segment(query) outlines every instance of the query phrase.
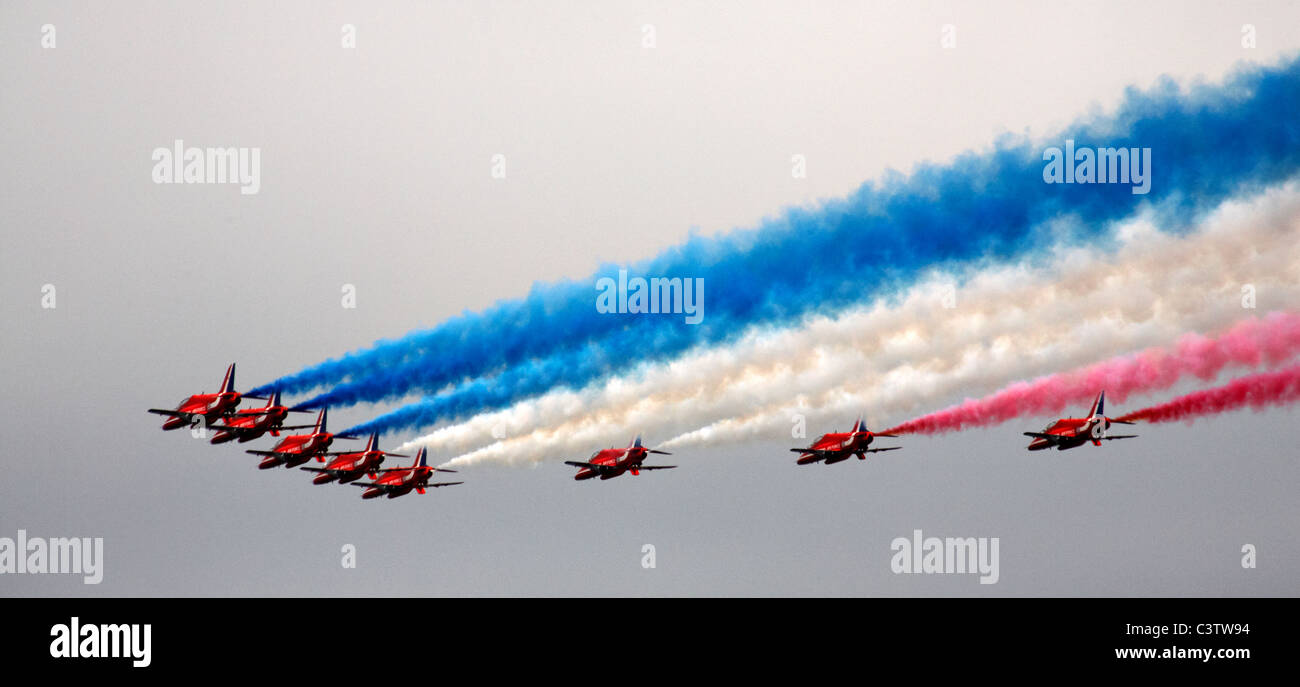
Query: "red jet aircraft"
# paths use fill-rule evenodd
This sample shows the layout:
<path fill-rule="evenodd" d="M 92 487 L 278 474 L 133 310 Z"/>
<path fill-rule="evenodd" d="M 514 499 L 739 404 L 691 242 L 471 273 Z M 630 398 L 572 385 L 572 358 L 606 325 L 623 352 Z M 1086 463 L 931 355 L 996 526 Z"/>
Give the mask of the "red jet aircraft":
<path fill-rule="evenodd" d="M 464 482 L 453 482 L 429 483 L 428 481 L 435 471 L 454 472 L 443 468 L 431 467 L 427 466 L 427 448 L 420 448 L 415 461 L 410 467 L 380 469 L 375 472 L 383 473 L 377 480 L 370 482 L 354 482 L 353 485 L 366 488 L 362 495 L 362 499 L 370 499 L 385 495 L 390 499 L 405 495 L 413 490 L 420 494 L 424 494 L 427 488 L 433 488 L 460 484 Z"/>
<path fill-rule="evenodd" d="M 648 454 L 672 455 L 666 451 L 647 449 L 642 445 L 642 439 L 639 434 L 627 448 L 612 448 L 596 451 L 587 462 L 573 461 L 565 461 L 565 464 L 580 468 L 575 476 L 575 480 L 583 480 L 598 477 L 603 480 L 611 479 L 628 472 L 635 476 L 642 470 L 673 469 L 677 466 L 646 466 L 642 464 Z"/>
<path fill-rule="evenodd" d="M 327 431 L 327 409 L 321 409 L 311 434 L 291 435 L 284 438 L 270 450 L 247 450 L 246 453 L 263 457 L 258 469 L 268 469 L 281 466 L 288 468 L 300 466 L 311 459 L 325 454 L 335 438 L 351 439 L 356 437 L 332 434 Z"/>
<path fill-rule="evenodd" d="M 228 368 L 223 379 L 219 392 L 211 394 L 203 393 L 191 396 L 181 402 L 175 410 L 161 409 L 149 409 L 148 412 L 169 417 L 162 426 L 162 430 L 173 430 L 192 424 L 195 418 L 203 418 L 207 425 L 211 425 L 213 421 L 231 413 L 241 402 L 242 396 L 234 390 L 235 365 L 233 362 Z"/>
<path fill-rule="evenodd" d="M 865 460 L 866 453 L 896 450 L 903 447 L 867 448 L 877 436 L 894 438 L 898 435 L 875 433 L 867 430 L 860 416 L 849 433 L 826 433 L 807 448 L 793 448 L 789 450 L 802 455 L 795 461 L 799 466 L 822 461 L 828 465 L 846 460 L 855 454 L 860 460 Z"/>
<path fill-rule="evenodd" d="M 259 438 L 268 432 L 277 438 L 282 430 L 313 428 L 314 425 L 283 426 L 289 412 L 310 412 L 299 410 L 292 410 L 282 405 L 280 392 L 276 391 L 263 407 L 238 410 L 232 415 L 225 416 L 224 423 L 210 427 L 216 432 L 210 442 L 215 445 L 235 440 L 243 443 Z"/>
<path fill-rule="evenodd" d="M 336 480 L 343 484 L 355 481 L 367 475 L 374 481 L 377 477 L 377 473 L 386 456 L 406 458 L 408 455 L 385 452 L 378 448 L 378 433 L 371 433 L 365 449 L 360 451 L 317 455 L 318 460 L 324 455 L 336 456 L 323 468 L 309 467 L 300 467 L 301 470 L 319 473 L 313 480 L 313 484 L 325 484 Z"/>
<path fill-rule="evenodd" d="M 1026 448 L 1033 451 L 1055 447 L 1060 451 L 1080 446 L 1090 441 L 1096 446 L 1101 446 L 1100 441 L 1133 438 L 1138 435 L 1123 435 L 1107 436 L 1106 431 L 1112 423 L 1133 424 L 1132 422 L 1107 418 L 1104 414 L 1104 390 L 1096 398 L 1088 417 L 1084 418 L 1065 418 L 1048 425 L 1043 432 L 1025 432 L 1024 435 L 1034 438 Z"/>

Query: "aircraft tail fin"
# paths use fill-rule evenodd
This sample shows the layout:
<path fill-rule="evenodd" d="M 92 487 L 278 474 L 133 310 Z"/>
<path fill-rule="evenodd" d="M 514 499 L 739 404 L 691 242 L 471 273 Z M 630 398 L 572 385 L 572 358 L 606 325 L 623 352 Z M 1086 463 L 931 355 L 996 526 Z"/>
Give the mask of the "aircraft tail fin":
<path fill-rule="evenodd" d="M 327 408 L 322 408 L 318 416 L 315 427 L 315 433 L 323 433 L 327 431 Z"/>
<path fill-rule="evenodd" d="M 231 363 L 228 368 L 223 379 L 219 393 L 234 392 L 235 374 L 236 367 L 235 363 Z"/>
<path fill-rule="evenodd" d="M 268 399 L 266 406 L 268 408 L 281 405 L 281 392 L 276 389 Z"/>
<path fill-rule="evenodd" d="M 857 433 L 867 431 L 864 423 L 863 416 L 859 415 L 852 430 L 853 433 Z"/>
<path fill-rule="evenodd" d="M 427 455 L 428 451 L 427 447 L 421 447 L 418 452 L 415 465 L 418 467 L 427 467 Z"/>
<path fill-rule="evenodd" d="M 367 452 L 372 451 L 378 451 L 378 444 L 379 432 L 373 432 L 370 436 L 365 449 Z"/>
<path fill-rule="evenodd" d="M 631 445 L 632 448 L 643 448 L 642 440 L 642 436 L 639 434 L 637 434 Z"/>
<path fill-rule="evenodd" d="M 1099 392 L 1099 393 L 1093 404 L 1089 417 L 1092 418 L 1102 416 L 1104 415 L 1104 390 Z"/>

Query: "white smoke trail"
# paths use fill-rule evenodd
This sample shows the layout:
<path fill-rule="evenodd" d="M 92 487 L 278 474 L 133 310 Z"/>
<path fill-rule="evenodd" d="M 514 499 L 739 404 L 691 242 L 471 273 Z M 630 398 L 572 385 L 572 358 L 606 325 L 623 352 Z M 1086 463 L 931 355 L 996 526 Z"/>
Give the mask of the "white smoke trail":
<path fill-rule="evenodd" d="M 1135 219 L 1118 227 L 1115 251 L 1086 246 L 1061 246 L 1039 264 L 996 267 L 975 272 L 956 290 L 951 275 L 934 274 L 893 303 L 855 310 L 833 319 L 820 316 L 795 329 L 753 331 L 736 344 L 693 352 L 673 362 L 642 366 L 636 373 L 578 391 L 557 391 L 441 429 L 407 443 L 402 449 L 423 445 L 440 452 L 466 452 L 448 464 L 465 465 L 487 460 L 518 463 L 587 454 L 594 447 L 621 443 L 640 430 L 647 438 L 674 437 L 664 445 L 682 446 L 788 435 L 794 414 L 805 415 L 810 427 L 845 424 L 864 409 L 874 423 L 889 423 L 935 406 L 955 393 L 977 394 L 1015 380 L 1169 341 L 1188 330 L 1216 330 L 1253 311 L 1242 309 L 1242 286 L 1252 286 L 1263 310 L 1300 304 L 1300 252 L 1288 249 L 1300 240 L 1300 192 L 1293 184 L 1247 201 L 1227 203 L 1185 239 L 1158 231 L 1147 221 Z"/>

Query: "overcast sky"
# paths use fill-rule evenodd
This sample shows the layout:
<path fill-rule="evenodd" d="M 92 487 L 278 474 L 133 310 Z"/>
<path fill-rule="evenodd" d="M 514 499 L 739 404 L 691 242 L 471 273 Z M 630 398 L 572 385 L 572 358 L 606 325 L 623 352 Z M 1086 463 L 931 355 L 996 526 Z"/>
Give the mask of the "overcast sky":
<path fill-rule="evenodd" d="M 362 502 L 357 488 L 313 486 L 300 471 L 257 471 L 255 457 L 169 432 L 144 411 L 217 386 L 227 363 L 238 360 L 241 390 L 355 348 L 525 293 L 533 282 L 588 276 L 601 262 L 642 259 L 688 235 L 753 225 L 786 207 L 844 194 L 887 171 L 987 147 L 1003 132 L 1045 136 L 1081 114 L 1114 106 L 1128 85 L 1149 86 L 1161 75 L 1216 81 L 1241 60 L 1269 63 L 1300 48 L 1300 4 L 1292 2 L 1012 3 L 821 2 L 355 3 L 0 3 L 0 209 L 4 220 L 1 253 L 0 535 L 104 537 L 104 583 L 88 587 L 76 576 L 0 576 L 0 595 L 730 594 L 751 595 L 1294 595 L 1300 567 L 1294 409 L 1140 428 L 1141 439 L 1074 451 L 1027 453 L 1021 433 L 1053 418 L 901 442 L 906 449 L 833 466 L 794 467 L 787 441 L 682 451 L 678 470 L 576 484 L 558 461 L 530 469 L 486 466 L 464 471 L 465 485 L 390 501 Z M 918 528 L 933 536 L 999 537 L 1000 582 L 981 586 L 974 577 L 892 575 L 889 542 Z M 236 186 L 153 184 L 151 152 L 179 140 L 195 145 L 261 148 L 261 192 L 242 196 Z M 373 405 L 332 412 L 338 429 L 375 416 Z M 1241 569 L 1242 545 L 1258 547 L 1259 568 Z M 791 155 L 807 156 L 807 179 L 790 178 Z M 1257 48 L 1242 49 L 1242 24 L 1257 26 Z M 356 285 L 357 308 L 340 307 L 342 285 Z M 357 546 L 357 568 L 340 566 L 342 545 Z M 41 308 L 42 285 L 56 286 L 57 308 Z M 342 25 L 356 26 L 356 48 L 340 47 Z M 956 27 L 956 48 L 940 48 L 942 25 Z M 656 568 L 641 568 L 643 544 L 656 546 Z M 491 178 L 494 154 L 505 155 L 507 178 Z M 41 47 L 44 24 L 54 25 L 55 48 Z M 654 48 L 643 47 L 644 25 L 654 25 Z"/>

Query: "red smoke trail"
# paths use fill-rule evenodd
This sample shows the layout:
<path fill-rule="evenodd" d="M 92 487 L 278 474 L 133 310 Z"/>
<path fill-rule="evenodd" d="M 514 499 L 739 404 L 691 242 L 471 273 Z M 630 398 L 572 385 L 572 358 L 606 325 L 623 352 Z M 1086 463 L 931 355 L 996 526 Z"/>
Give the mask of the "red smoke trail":
<path fill-rule="evenodd" d="M 1069 372 L 1049 375 L 1027 382 L 1016 382 L 982 399 L 969 399 L 955 406 L 905 422 L 883 432 L 930 434 L 996 424 L 1018 417 L 1059 412 L 1068 404 L 1088 404 L 1103 388 L 1111 401 L 1122 402 L 1128 394 L 1168 388 L 1185 375 L 1191 374 L 1206 380 L 1213 378 L 1227 365 L 1274 366 L 1285 362 L 1300 351 L 1300 314 L 1275 312 L 1261 320 L 1254 318 L 1240 322 L 1216 338 L 1193 333 L 1184 335 L 1173 347 L 1154 347 L 1136 354 L 1118 357 Z"/>
<path fill-rule="evenodd" d="M 1256 374 L 1234 380 L 1222 386 L 1190 393 L 1165 403 L 1130 413 L 1119 419 L 1155 422 L 1167 422 L 1230 411 L 1249 406 L 1257 410 L 1270 406 L 1291 403 L 1300 399 L 1300 366 L 1293 366 L 1280 371 Z"/>

